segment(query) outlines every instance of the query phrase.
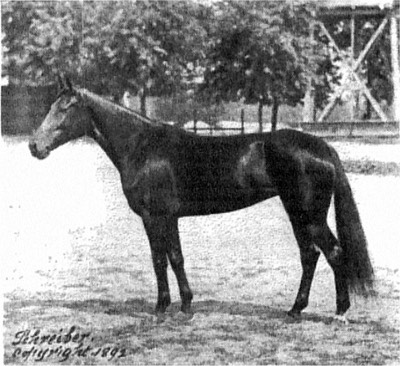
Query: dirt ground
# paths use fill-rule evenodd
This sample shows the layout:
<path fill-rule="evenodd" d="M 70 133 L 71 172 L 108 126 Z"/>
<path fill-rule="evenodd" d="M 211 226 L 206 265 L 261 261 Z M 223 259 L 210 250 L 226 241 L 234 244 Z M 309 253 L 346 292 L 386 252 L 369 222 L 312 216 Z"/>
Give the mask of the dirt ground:
<path fill-rule="evenodd" d="M 4 138 L 4 170 L 2 209 L 5 213 L 2 269 L 4 300 L 4 363 L 11 364 L 174 364 L 395 364 L 400 363 L 400 287 L 399 256 L 400 178 L 396 171 L 383 169 L 357 170 L 349 176 L 365 229 L 376 273 L 377 297 L 370 300 L 354 298 L 348 315 L 349 325 L 334 321 L 335 295 L 332 273 L 323 257 L 319 262 L 308 306 L 301 319 L 295 321 L 285 315 L 296 297 L 301 271 L 298 249 L 289 223 L 278 197 L 230 214 L 183 218 L 179 224 L 188 277 L 195 296 L 193 305 L 194 315 L 189 317 L 179 312 L 179 294 L 173 273 L 169 270 L 172 304 L 164 319 L 159 319 L 153 313 L 156 297 L 156 282 L 152 267 L 149 247 L 140 219 L 130 211 L 121 191 L 118 174 L 99 148 L 85 141 L 71 143 L 53 152 L 47 160 L 39 161 L 30 157 L 25 138 Z M 358 166 L 382 166 L 376 162 L 400 165 L 400 143 L 332 142 L 345 162 L 358 162 Z M 329 223 L 334 227 L 333 212 L 330 212 Z"/>

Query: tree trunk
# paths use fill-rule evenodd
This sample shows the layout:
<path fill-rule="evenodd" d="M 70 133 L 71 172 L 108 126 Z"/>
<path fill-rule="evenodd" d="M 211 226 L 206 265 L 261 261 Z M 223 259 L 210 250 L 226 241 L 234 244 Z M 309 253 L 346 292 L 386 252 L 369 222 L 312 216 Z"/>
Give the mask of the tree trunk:
<path fill-rule="evenodd" d="M 274 96 L 273 101 L 272 109 L 271 122 L 271 131 L 276 131 L 277 125 L 278 116 L 279 104 L 278 98 L 275 98 Z"/>
<path fill-rule="evenodd" d="M 261 134 L 263 131 L 262 121 L 263 113 L 263 99 L 261 95 L 259 99 L 258 111 L 258 115 L 259 131 Z"/>
<path fill-rule="evenodd" d="M 140 91 L 139 90 L 140 106 L 140 111 L 143 116 L 147 116 L 146 105 L 146 95 L 147 97 L 146 87 L 142 87 Z"/>
<path fill-rule="evenodd" d="M 243 107 L 241 110 L 240 120 L 241 118 L 241 134 L 244 134 L 245 132 L 245 126 L 244 128 L 245 124 L 244 126 L 245 120 L 245 116 L 244 118 L 245 114 L 244 109 Z"/>

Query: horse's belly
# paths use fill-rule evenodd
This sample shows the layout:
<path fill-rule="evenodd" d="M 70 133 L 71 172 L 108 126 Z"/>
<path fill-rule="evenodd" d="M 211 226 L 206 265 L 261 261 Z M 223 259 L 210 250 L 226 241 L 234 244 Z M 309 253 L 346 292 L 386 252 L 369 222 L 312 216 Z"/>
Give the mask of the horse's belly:
<path fill-rule="evenodd" d="M 261 189 L 241 189 L 224 192 L 219 192 L 219 194 L 210 194 L 206 195 L 196 194 L 188 195 L 183 199 L 181 199 L 180 204 L 179 216 L 190 216 L 215 214 L 233 211 L 241 209 L 250 206 L 278 195 L 276 189 L 272 187 Z"/>

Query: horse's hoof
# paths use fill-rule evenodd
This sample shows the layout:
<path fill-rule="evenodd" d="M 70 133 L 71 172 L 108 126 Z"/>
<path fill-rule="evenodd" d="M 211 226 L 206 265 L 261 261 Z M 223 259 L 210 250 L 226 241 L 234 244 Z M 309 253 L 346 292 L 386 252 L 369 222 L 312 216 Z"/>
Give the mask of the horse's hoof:
<path fill-rule="evenodd" d="M 156 315 L 160 314 L 164 314 L 166 311 L 169 305 L 168 303 L 158 302 L 155 308 L 155 313 Z"/>
<path fill-rule="evenodd" d="M 349 322 L 345 315 L 343 314 L 341 315 L 335 315 L 333 319 L 337 322 L 342 324 L 347 325 L 349 324 Z"/>
<path fill-rule="evenodd" d="M 182 321 L 187 321 L 192 319 L 194 314 L 190 312 L 191 313 L 187 313 L 180 311 L 179 311 L 174 318 L 177 320 Z"/>
<path fill-rule="evenodd" d="M 293 309 L 291 309 L 291 310 L 287 312 L 287 315 L 294 318 L 297 318 L 301 316 L 301 312 Z"/>
<path fill-rule="evenodd" d="M 163 323 L 166 319 L 166 315 L 165 312 L 156 312 L 156 317 L 157 321 L 156 319 L 157 324 Z"/>
<path fill-rule="evenodd" d="M 193 313 L 191 309 L 191 305 L 189 304 L 182 304 L 181 307 L 181 312 L 187 314 L 193 315 Z"/>
<path fill-rule="evenodd" d="M 301 320 L 301 312 L 291 310 L 286 313 L 287 317 L 286 317 L 289 322 L 293 322 Z"/>

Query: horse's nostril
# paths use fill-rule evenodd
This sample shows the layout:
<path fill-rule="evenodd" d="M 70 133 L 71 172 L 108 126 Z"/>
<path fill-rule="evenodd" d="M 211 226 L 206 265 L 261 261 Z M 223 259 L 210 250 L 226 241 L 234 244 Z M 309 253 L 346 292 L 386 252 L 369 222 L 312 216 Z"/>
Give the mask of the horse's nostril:
<path fill-rule="evenodd" d="M 35 142 L 31 141 L 29 143 L 29 148 L 31 152 L 32 155 L 36 155 L 37 151 L 37 147 Z"/>

